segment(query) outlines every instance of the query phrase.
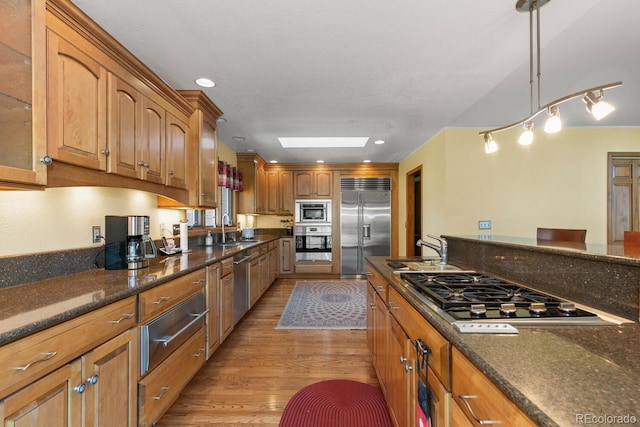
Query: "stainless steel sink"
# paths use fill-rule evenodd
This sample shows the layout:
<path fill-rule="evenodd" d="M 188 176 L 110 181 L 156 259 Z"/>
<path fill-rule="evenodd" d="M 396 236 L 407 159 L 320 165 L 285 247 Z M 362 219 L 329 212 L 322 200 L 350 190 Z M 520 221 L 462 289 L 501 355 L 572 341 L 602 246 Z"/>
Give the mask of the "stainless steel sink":
<path fill-rule="evenodd" d="M 394 269 L 394 273 L 398 274 L 403 273 L 428 273 L 435 272 L 439 273 L 444 272 L 472 272 L 472 270 L 464 270 L 456 266 L 449 264 L 441 264 L 439 260 L 435 259 L 434 260 L 416 261 L 402 261 L 403 267 L 389 266 Z"/>

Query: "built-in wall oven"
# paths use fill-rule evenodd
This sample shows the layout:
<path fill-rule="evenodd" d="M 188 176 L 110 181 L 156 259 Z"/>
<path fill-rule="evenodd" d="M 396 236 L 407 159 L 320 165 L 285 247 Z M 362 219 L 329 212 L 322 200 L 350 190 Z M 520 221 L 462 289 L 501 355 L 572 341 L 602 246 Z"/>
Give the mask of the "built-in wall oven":
<path fill-rule="evenodd" d="M 313 199 L 311 200 L 296 200 L 295 205 L 295 211 L 294 216 L 296 224 L 331 224 L 331 200 L 325 199 Z"/>
<path fill-rule="evenodd" d="M 332 259 L 332 236 L 331 225 L 303 225 L 297 224 L 295 227 L 295 257 L 296 261 L 326 261 L 330 262 Z"/>

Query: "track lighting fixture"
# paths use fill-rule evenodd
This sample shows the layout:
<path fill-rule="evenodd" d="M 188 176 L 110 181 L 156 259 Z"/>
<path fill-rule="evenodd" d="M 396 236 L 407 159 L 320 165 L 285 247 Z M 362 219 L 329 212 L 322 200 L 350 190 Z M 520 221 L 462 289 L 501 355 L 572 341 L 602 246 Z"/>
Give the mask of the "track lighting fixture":
<path fill-rule="evenodd" d="M 543 106 L 540 105 L 540 14 L 539 9 L 550 0 L 516 0 L 516 11 L 529 13 L 530 51 L 530 104 L 531 108 L 530 115 L 519 121 L 500 127 L 479 132 L 485 139 L 485 153 L 493 153 L 499 149 L 493 138 L 493 134 L 519 126 L 523 126 L 524 130 L 517 141 L 522 145 L 530 145 L 533 140 L 533 120 L 543 112 L 547 112 L 548 117 L 543 128 L 546 133 L 554 133 L 560 131 L 562 127 L 559 111 L 559 105 L 570 100 L 581 97 L 585 103 L 587 111 L 598 121 L 616 109 L 612 105 L 602 100 L 604 90 L 611 89 L 622 85 L 621 81 L 610 83 L 579 91 L 557 99 Z M 533 11 L 536 16 L 536 48 L 537 70 L 537 110 L 534 111 L 533 95 L 534 91 L 533 66 L 534 62 Z"/>

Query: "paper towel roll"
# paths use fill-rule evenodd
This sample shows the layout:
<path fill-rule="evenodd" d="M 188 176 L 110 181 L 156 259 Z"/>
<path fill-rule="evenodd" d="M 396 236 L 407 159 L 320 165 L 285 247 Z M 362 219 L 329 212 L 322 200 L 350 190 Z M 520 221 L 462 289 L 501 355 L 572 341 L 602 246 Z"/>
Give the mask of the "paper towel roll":
<path fill-rule="evenodd" d="M 185 222 L 181 222 L 180 225 L 180 249 L 184 252 L 188 251 L 188 224 Z"/>

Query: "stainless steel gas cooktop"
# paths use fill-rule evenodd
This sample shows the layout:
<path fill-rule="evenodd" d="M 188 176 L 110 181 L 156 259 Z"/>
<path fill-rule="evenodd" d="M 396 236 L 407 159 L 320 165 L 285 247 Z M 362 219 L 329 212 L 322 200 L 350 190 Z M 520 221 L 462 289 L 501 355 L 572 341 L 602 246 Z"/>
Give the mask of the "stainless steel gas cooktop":
<path fill-rule="evenodd" d="M 401 273 L 401 278 L 415 288 L 427 303 L 451 323 L 455 324 L 466 323 L 491 323 L 511 325 L 607 325 L 611 323 L 602 319 L 599 315 L 587 308 L 579 306 L 572 302 L 517 284 L 493 277 L 474 272 L 462 271 L 464 272 L 428 273 Z M 495 332 L 508 332 L 496 330 Z M 488 329 L 482 332 L 492 331 Z"/>

